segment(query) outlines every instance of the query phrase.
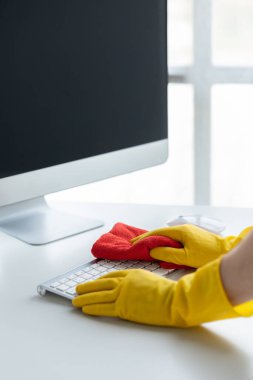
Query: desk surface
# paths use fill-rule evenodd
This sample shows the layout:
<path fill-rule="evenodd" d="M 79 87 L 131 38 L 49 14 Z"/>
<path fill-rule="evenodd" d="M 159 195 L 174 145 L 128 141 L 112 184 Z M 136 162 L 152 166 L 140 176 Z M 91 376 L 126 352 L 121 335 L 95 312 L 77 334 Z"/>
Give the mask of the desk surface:
<path fill-rule="evenodd" d="M 164 225 L 166 221 L 183 214 L 201 214 L 222 219 L 228 227 L 226 234 L 237 233 L 244 227 L 253 223 L 253 209 L 235 209 L 223 208 L 140 205 L 104 204 L 53 204 L 54 208 L 60 207 L 78 214 L 102 218 L 105 223 L 105 227 L 39 247 L 30 246 L 0 232 L 0 301 L 0 378 L 4 380 L 99 379 L 140 379 L 150 380 L 156 378 L 183 380 L 193 379 L 198 380 L 228 380 L 253 380 L 253 318 L 223 321 L 206 324 L 200 327 L 188 329 L 165 328 L 140 325 L 117 319 L 89 317 L 72 308 L 70 302 L 53 295 L 42 297 L 36 294 L 36 285 L 91 259 L 90 249 L 94 241 L 103 233 L 111 228 L 114 223 L 119 221 L 147 229 L 151 229 Z"/>

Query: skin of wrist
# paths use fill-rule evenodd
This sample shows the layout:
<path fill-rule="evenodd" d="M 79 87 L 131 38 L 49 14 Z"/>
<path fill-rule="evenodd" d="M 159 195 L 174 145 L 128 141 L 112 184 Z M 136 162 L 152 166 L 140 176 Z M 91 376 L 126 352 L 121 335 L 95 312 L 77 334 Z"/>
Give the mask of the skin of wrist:
<path fill-rule="evenodd" d="M 227 254 L 222 257 L 220 268 L 220 273 L 224 288 L 228 297 L 232 305 L 235 306 L 251 300 L 253 299 L 253 232 L 251 232 L 240 244 Z"/>

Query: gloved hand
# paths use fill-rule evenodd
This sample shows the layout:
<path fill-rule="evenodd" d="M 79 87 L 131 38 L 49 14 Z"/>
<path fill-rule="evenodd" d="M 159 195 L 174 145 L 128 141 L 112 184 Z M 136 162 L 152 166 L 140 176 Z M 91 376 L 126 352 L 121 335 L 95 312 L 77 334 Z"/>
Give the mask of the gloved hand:
<path fill-rule="evenodd" d="M 131 240 L 133 245 L 150 236 L 159 235 L 169 237 L 179 242 L 183 245 L 183 248 L 161 247 L 155 248 L 150 251 L 150 256 L 154 259 L 187 266 L 198 268 L 228 252 L 234 248 L 253 228 L 252 226 L 246 228 L 237 236 L 231 236 L 223 237 L 207 231 L 194 225 L 187 224 L 179 226 L 165 227 L 147 232 Z"/>
<path fill-rule="evenodd" d="M 182 248 L 181 244 L 165 236 L 151 236 L 133 245 L 131 241 L 134 237 L 139 236 L 148 231 L 122 223 L 116 223 L 110 231 L 102 235 L 93 245 L 91 250 L 93 255 L 97 258 L 113 260 L 135 260 L 154 261 L 155 259 L 151 257 L 149 253 L 152 248 L 157 247 L 165 247 Z M 166 268 L 172 269 L 182 267 L 174 264 L 162 262 L 159 264 Z"/>
<path fill-rule="evenodd" d="M 79 295 L 72 301 L 74 306 L 81 308 L 84 313 L 92 315 L 118 317 L 135 322 L 153 325 L 186 327 L 198 325 L 204 322 L 236 317 L 244 314 L 242 309 L 241 314 L 235 311 L 228 300 L 222 285 L 219 272 L 221 257 L 191 274 L 185 276 L 177 282 L 170 280 L 140 269 L 125 270 L 112 272 L 93 281 L 78 285 L 76 289 Z M 251 307 L 250 313 L 253 314 L 253 308 Z"/>

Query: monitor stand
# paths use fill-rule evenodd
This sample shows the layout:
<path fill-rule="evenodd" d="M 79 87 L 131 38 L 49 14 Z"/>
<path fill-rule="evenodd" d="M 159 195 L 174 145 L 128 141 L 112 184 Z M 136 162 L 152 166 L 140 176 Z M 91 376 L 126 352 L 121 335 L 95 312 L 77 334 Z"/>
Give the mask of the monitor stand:
<path fill-rule="evenodd" d="M 20 202 L 11 205 L 0 207 L 0 230 L 20 240 L 33 245 L 40 245 L 55 241 L 66 237 L 97 228 L 103 226 L 103 222 L 98 220 L 88 219 L 78 215 L 69 214 L 50 208 L 43 196 L 33 199 Z"/>

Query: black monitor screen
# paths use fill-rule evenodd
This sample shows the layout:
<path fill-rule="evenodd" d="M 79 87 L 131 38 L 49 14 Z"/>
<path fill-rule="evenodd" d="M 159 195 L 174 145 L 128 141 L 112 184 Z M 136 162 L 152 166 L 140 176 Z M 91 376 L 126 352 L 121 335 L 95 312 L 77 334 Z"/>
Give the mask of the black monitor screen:
<path fill-rule="evenodd" d="M 167 138 L 167 29 L 166 0 L 2 0 L 0 4 L 0 145 L 0 178 L 47 167 Z"/>

